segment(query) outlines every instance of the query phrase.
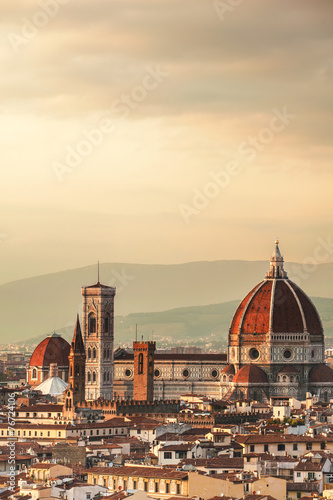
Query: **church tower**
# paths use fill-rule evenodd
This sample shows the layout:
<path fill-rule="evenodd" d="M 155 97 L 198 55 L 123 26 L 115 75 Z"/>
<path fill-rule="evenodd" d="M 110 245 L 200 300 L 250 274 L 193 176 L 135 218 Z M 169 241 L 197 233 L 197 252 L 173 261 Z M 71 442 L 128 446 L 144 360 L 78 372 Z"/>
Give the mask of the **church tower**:
<path fill-rule="evenodd" d="M 73 397 L 72 406 L 75 407 L 79 403 L 85 401 L 85 362 L 86 358 L 84 345 L 80 326 L 79 315 L 77 315 L 76 323 L 73 338 L 71 345 L 69 357 L 69 386 L 73 391 Z"/>
<path fill-rule="evenodd" d="M 86 373 L 85 396 L 85 400 L 95 400 L 101 397 L 107 400 L 112 400 L 113 396 L 113 359 L 114 337 L 114 299 L 116 292 L 115 288 L 103 285 L 99 282 L 94 285 L 81 288 L 83 303 L 83 335 L 86 354 Z"/>
<path fill-rule="evenodd" d="M 133 393 L 133 400 L 140 401 L 154 401 L 154 355 L 156 348 L 156 343 L 151 341 L 133 341 L 134 359 L 134 370 Z"/>

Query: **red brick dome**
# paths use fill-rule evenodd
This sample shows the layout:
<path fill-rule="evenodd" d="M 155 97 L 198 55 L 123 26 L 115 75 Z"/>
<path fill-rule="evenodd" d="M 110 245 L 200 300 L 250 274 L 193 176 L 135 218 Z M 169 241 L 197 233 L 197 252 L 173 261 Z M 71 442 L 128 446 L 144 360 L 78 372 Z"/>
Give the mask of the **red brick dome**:
<path fill-rule="evenodd" d="M 35 349 L 30 359 L 29 365 L 32 366 L 44 367 L 48 366 L 52 363 L 56 363 L 59 366 L 68 366 L 69 364 L 68 358 L 70 350 L 70 346 L 68 342 L 63 338 L 59 335 L 53 334 L 44 339 Z"/>
<path fill-rule="evenodd" d="M 251 363 L 250 364 L 243 366 L 236 374 L 233 380 L 233 383 L 244 384 L 268 384 L 267 374 L 260 368 L 256 365 Z"/>
<path fill-rule="evenodd" d="M 328 365 L 321 363 L 312 368 L 309 375 L 309 382 L 312 383 L 328 382 L 331 383 L 333 382 L 333 371 Z"/>
<path fill-rule="evenodd" d="M 264 340 L 264 336 L 269 332 L 275 333 L 298 334 L 307 333 L 315 337 L 316 342 L 319 336 L 323 337 L 323 330 L 320 318 L 316 309 L 309 297 L 294 283 L 288 279 L 283 267 L 283 259 L 276 241 L 276 248 L 271 261 L 271 267 L 264 280 L 254 287 L 241 302 L 235 313 L 230 326 L 230 335 L 255 335 L 258 340 Z"/>

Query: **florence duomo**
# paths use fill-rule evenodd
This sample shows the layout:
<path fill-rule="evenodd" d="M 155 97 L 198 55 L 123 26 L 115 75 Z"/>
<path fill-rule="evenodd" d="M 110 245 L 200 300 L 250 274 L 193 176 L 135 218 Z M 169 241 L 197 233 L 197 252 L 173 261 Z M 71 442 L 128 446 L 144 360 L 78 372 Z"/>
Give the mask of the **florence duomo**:
<path fill-rule="evenodd" d="M 332 184 L 333 0 L 41 0 L 3 1 L 0 6 L 1 111 L 0 115 L 2 175 L 0 237 L 0 499 L 61 500 L 333 500 L 333 277 Z"/>
<path fill-rule="evenodd" d="M 160 354 L 154 342 L 133 342 L 134 351 L 118 348 L 114 353 L 114 317 L 116 288 L 98 283 L 82 287 L 82 334 L 78 315 L 71 347 L 64 339 L 55 334 L 42 341 L 32 354 L 27 371 L 27 382 L 37 390 L 42 389 L 46 395 L 49 388 L 51 395 L 53 385 L 45 381 L 53 379 L 55 371 L 74 393 L 71 397 L 74 405 L 83 401 L 142 400 L 175 400 L 183 393 L 201 394 L 211 398 L 231 401 L 244 398 L 268 403 L 271 397 L 289 397 L 304 400 L 308 392 L 327 402 L 333 395 L 333 371 L 325 362 L 324 334 L 321 320 L 313 303 L 300 287 L 290 280 L 284 267 L 284 260 L 276 240 L 269 268 L 264 279 L 255 286 L 240 303 L 232 318 L 228 334 L 228 354 Z M 134 390 L 136 384 L 143 390 Z M 150 385 L 151 391 L 145 391 Z"/>

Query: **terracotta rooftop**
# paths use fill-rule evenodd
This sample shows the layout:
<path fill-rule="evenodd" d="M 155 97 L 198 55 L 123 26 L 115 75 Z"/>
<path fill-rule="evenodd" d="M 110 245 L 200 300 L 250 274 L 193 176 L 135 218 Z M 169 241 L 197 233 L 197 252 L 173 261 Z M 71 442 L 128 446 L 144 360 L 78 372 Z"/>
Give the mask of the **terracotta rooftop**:
<path fill-rule="evenodd" d="M 270 331 L 273 333 L 291 333 L 298 334 L 303 332 L 307 332 L 314 335 L 323 335 L 323 328 L 317 310 L 311 301 L 303 291 L 294 283 L 287 278 L 286 274 L 283 270 L 283 258 L 279 252 L 278 259 L 275 254 L 272 265 L 276 268 L 276 260 L 280 261 L 282 271 L 275 275 L 269 275 L 252 289 L 241 302 L 236 311 L 232 320 L 229 333 L 239 335 L 265 335 Z"/>
<path fill-rule="evenodd" d="M 309 381 L 310 383 L 325 382 L 332 383 L 333 381 L 333 370 L 327 365 L 322 363 L 317 365 L 311 369 L 309 376 Z"/>
<path fill-rule="evenodd" d="M 250 364 L 243 366 L 236 374 L 233 380 L 233 383 L 244 384 L 249 384 L 253 383 L 262 384 L 268 384 L 267 376 L 263 370 L 254 364 L 250 363 Z"/>
<path fill-rule="evenodd" d="M 59 335 L 53 334 L 44 339 L 35 349 L 30 359 L 29 366 L 48 366 L 52 363 L 55 363 L 59 366 L 69 366 L 68 356 L 70 351 L 70 346 L 68 342 L 63 338 Z"/>
<path fill-rule="evenodd" d="M 224 368 L 222 369 L 221 374 L 228 375 L 234 375 L 235 373 L 235 369 L 233 365 L 231 364 L 228 365 Z"/>
<path fill-rule="evenodd" d="M 183 479 L 188 479 L 188 473 L 184 471 L 176 471 L 172 469 L 153 467 L 124 466 L 121 467 L 94 467 L 87 469 L 87 473 L 120 476 L 142 477 L 145 478 L 160 478 Z"/>

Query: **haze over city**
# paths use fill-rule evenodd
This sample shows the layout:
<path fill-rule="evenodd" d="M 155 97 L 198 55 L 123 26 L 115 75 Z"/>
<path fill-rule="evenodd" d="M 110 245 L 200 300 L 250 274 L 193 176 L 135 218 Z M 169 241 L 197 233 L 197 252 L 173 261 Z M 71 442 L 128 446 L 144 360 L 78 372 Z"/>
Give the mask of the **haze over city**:
<path fill-rule="evenodd" d="M 226 10 L 222 2 L 184 0 L 58 1 L 54 11 L 41 2 L 28 0 L 1 3 L 1 99 L 2 162 L 0 244 L 2 264 L 0 283 L 101 262 L 170 263 L 223 259 L 268 260 L 277 236 L 287 261 L 301 262 L 313 256 L 319 240 L 328 242 L 325 263 L 331 262 L 332 180 L 332 32 L 332 1 L 295 2 L 259 0 L 236 2 Z"/>

